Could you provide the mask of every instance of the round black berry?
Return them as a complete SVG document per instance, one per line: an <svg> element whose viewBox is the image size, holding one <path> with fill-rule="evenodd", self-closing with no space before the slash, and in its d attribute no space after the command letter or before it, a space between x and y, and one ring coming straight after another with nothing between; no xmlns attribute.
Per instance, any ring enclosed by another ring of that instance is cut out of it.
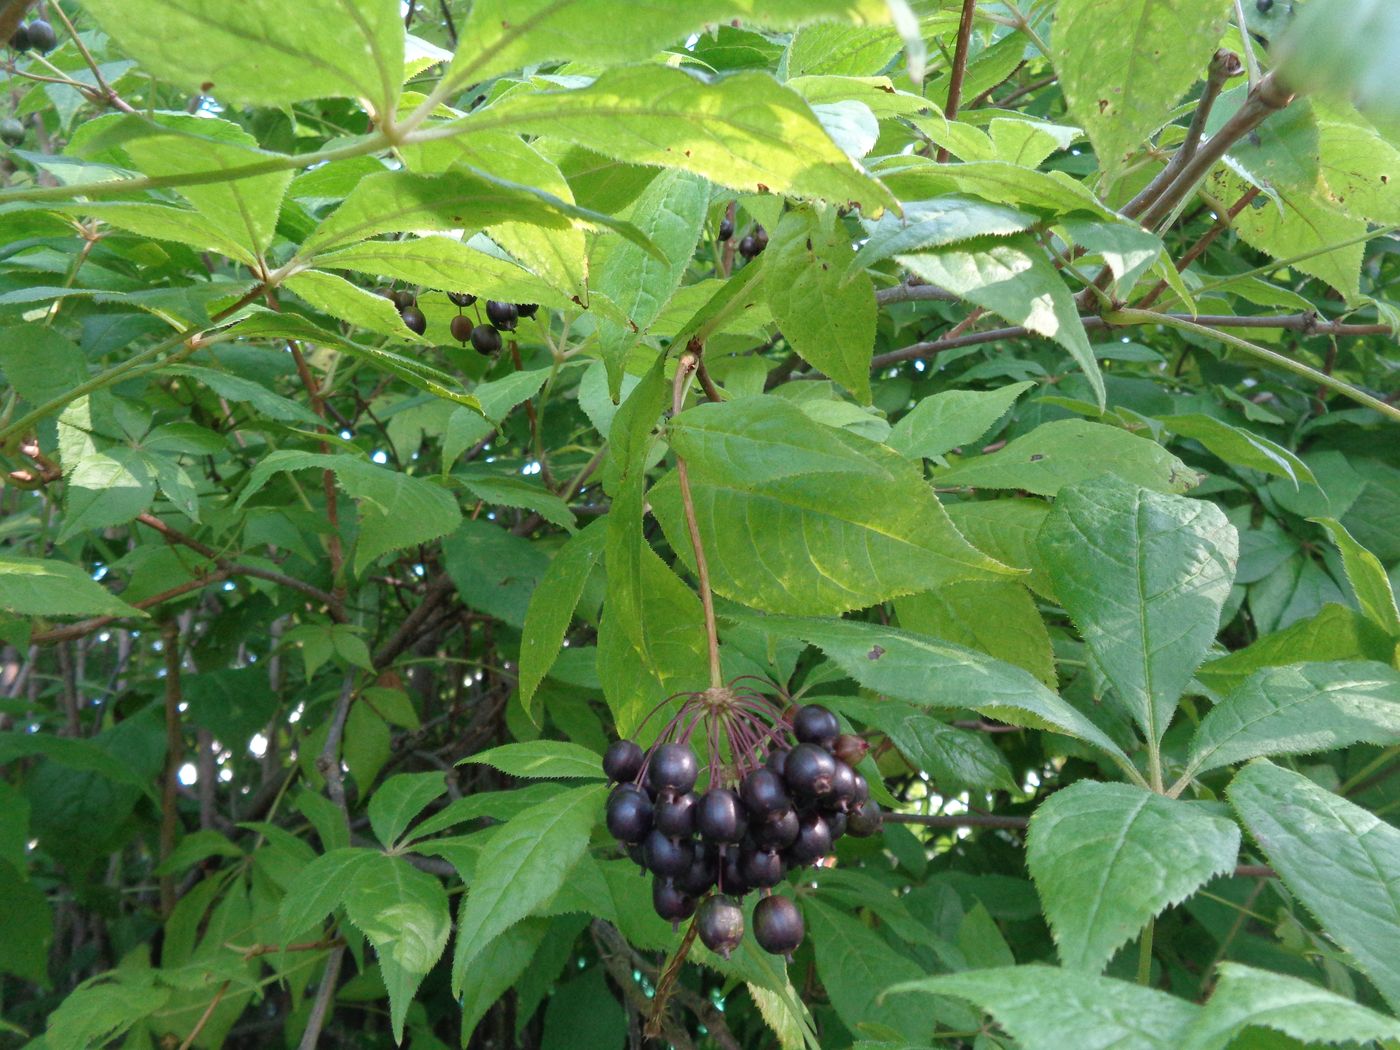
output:
<svg viewBox="0 0 1400 1050"><path fill-rule="evenodd" d="M760 768L749 773L743 780L740 787L741 797L752 820L762 820L790 808L791 802L781 776L770 769Z"/></svg>
<svg viewBox="0 0 1400 1050"><path fill-rule="evenodd" d="M854 770L844 762L838 759L835 762L835 770L832 776L830 790L823 800L825 805L832 809L845 813L855 806L856 783Z"/></svg>
<svg viewBox="0 0 1400 1050"><path fill-rule="evenodd" d="M427 327L427 318L417 306L408 306L400 310L400 315L405 327L419 336L423 335Z"/></svg>
<svg viewBox="0 0 1400 1050"><path fill-rule="evenodd" d="M766 248L769 242L769 236L763 226L757 225L752 234L757 252L760 253Z"/></svg>
<svg viewBox="0 0 1400 1050"><path fill-rule="evenodd" d="M763 850L756 849L741 851L741 874L748 885L755 888L770 888L781 882L785 872L784 862L780 854L775 850Z"/></svg>
<svg viewBox="0 0 1400 1050"><path fill-rule="evenodd" d="M491 325L475 325L470 331L470 340L474 349L479 353L485 356L490 356L499 352L502 346L500 334Z"/></svg>
<svg viewBox="0 0 1400 1050"><path fill-rule="evenodd" d="M653 821L656 828L669 836L676 838L687 837L695 833L697 809L701 797L692 791L669 798L659 799L655 806Z"/></svg>
<svg viewBox="0 0 1400 1050"><path fill-rule="evenodd" d="M727 241L731 238L734 232L734 223L730 218L726 217L720 223L718 234L718 240L722 242Z"/></svg>
<svg viewBox="0 0 1400 1050"><path fill-rule="evenodd" d="M515 329L519 314L518 308L515 304L497 301L488 301L486 305L486 312L489 320L494 327L502 331L511 331Z"/></svg>
<svg viewBox="0 0 1400 1050"><path fill-rule="evenodd" d="M792 749L786 762L784 777L789 790L800 799L816 799L828 793L836 770L836 761L829 752L814 743L801 743Z"/></svg>
<svg viewBox="0 0 1400 1050"><path fill-rule="evenodd" d="M57 37L49 22L39 19L30 22L27 27L27 33L29 45L42 53L47 53L57 46Z"/></svg>
<svg viewBox="0 0 1400 1050"><path fill-rule="evenodd" d="M789 848L789 857L796 863L807 864L826 856L830 851L832 843L831 830L824 817L816 813L810 813L800 817L798 837Z"/></svg>
<svg viewBox="0 0 1400 1050"><path fill-rule="evenodd" d="M700 844L693 850L691 864L685 873L675 879L676 885L687 894L696 898L701 897L715 886L721 863L716 848L710 844Z"/></svg>
<svg viewBox="0 0 1400 1050"><path fill-rule="evenodd" d="M458 315L451 318L450 327L452 338L464 344L470 339L473 323L469 318L463 315Z"/></svg>
<svg viewBox="0 0 1400 1050"><path fill-rule="evenodd" d="M661 918L675 923L688 918L696 911L696 900L679 886L664 878L656 878L653 883L653 903L655 911Z"/></svg>
<svg viewBox="0 0 1400 1050"><path fill-rule="evenodd" d="M710 895L700 907L697 922L699 936L706 947L727 959L732 951L741 944L745 924L742 910L736 902L725 894Z"/></svg>
<svg viewBox="0 0 1400 1050"><path fill-rule="evenodd" d="M611 744L606 751L603 758L603 769L609 780L618 783L635 780L643 765L644 754L639 745L630 740L618 740Z"/></svg>
<svg viewBox="0 0 1400 1050"><path fill-rule="evenodd" d="M705 839L720 844L736 844L742 839L747 823L747 815L743 804L733 791L725 788L712 788L702 797L696 817L696 829Z"/></svg>
<svg viewBox="0 0 1400 1050"><path fill-rule="evenodd" d="M740 239L738 251L745 259L750 260L758 254L758 250L753 236L749 234Z"/></svg>
<svg viewBox="0 0 1400 1050"><path fill-rule="evenodd" d="M538 313L539 305L535 303L523 303L519 304L515 304L519 317L532 318Z"/></svg>
<svg viewBox="0 0 1400 1050"><path fill-rule="evenodd" d="M851 734L840 734L836 738L831 749L835 758L853 767L861 761L869 750L869 745L862 737Z"/></svg>
<svg viewBox="0 0 1400 1050"><path fill-rule="evenodd" d="M409 307L416 306L416 296L412 291L405 289L393 290L389 292L389 297L394 303L397 308L401 311Z"/></svg>
<svg viewBox="0 0 1400 1050"><path fill-rule="evenodd" d="M632 861L638 865L641 874L646 874L645 858L643 846L639 843L630 843L625 845L625 849L628 856Z"/></svg>
<svg viewBox="0 0 1400 1050"><path fill-rule="evenodd" d="M672 839L654 828L644 839L644 852L647 868L655 875L667 878L679 877L687 871L692 861L694 852L692 843L688 840Z"/></svg>
<svg viewBox="0 0 1400 1050"><path fill-rule="evenodd" d="M22 143L25 137L25 127L20 121L14 118L6 118L0 121L0 141L11 146L16 146Z"/></svg>
<svg viewBox="0 0 1400 1050"><path fill-rule="evenodd" d="M787 749L780 749L772 752L768 757L765 764L766 768L774 772L781 778L785 775L786 764L789 753Z"/></svg>
<svg viewBox="0 0 1400 1050"><path fill-rule="evenodd" d="M721 892L742 898L752 889L744 875L740 851L730 849L717 864L717 884Z"/></svg>
<svg viewBox="0 0 1400 1050"><path fill-rule="evenodd" d="M799 707L792 718L793 734L799 742L816 744L829 750L840 733L840 725L835 715L828 708L813 704Z"/></svg>
<svg viewBox="0 0 1400 1050"><path fill-rule="evenodd" d="M20 24L16 29L9 41L9 47L17 51L27 51L31 46L30 36L26 25Z"/></svg>
<svg viewBox="0 0 1400 1050"><path fill-rule="evenodd" d="M694 754L688 745L668 742L657 747L651 758L647 777L649 786L656 792L668 791L679 794L689 791L693 788L698 777L698 764Z"/></svg>
<svg viewBox="0 0 1400 1050"><path fill-rule="evenodd" d="M465 307L470 306L477 301L477 296L469 293L461 292L448 292L447 295L450 301L455 305L459 307Z"/></svg>
<svg viewBox="0 0 1400 1050"><path fill-rule="evenodd" d="M762 948L769 953L783 955L789 954L801 944L805 934L805 925L800 911L795 903L789 898L773 894L761 899L755 907L753 918L755 939Z"/></svg>
<svg viewBox="0 0 1400 1050"><path fill-rule="evenodd" d="M653 825L653 804L645 792L633 785L623 784L613 791L606 805L606 823L609 831L617 840L630 844L640 843L646 838Z"/></svg>
<svg viewBox="0 0 1400 1050"><path fill-rule="evenodd" d="M869 786L865 777L859 773L854 773L854 793L852 797L852 810L868 800L870 796Z"/></svg>
<svg viewBox="0 0 1400 1050"><path fill-rule="evenodd" d="M879 805L875 801L867 799L849 814L847 830L850 835L857 837L867 837L879 831L883 823L883 814Z"/></svg>
<svg viewBox="0 0 1400 1050"><path fill-rule="evenodd" d="M800 828L800 820L794 809L787 809L781 813L773 816L762 822L751 826L750 832L755 844L761 848L772 849L783 849L789 846L797 839Z"/></svg>
<svg viewBox="0 0 1400 1050"><path fill-rule="evenodd" d="M1271 11L1274 5L1274 0L1256 0L1256 7L1259 12L1266 14Z"/></svg>
<svg viewBox="0 0 1400 1050"><path fill-rule="evenodd" d="M823 814L823 818L826 822L833 842L845 835L848 829L848 813L841 811Z"/></svg>

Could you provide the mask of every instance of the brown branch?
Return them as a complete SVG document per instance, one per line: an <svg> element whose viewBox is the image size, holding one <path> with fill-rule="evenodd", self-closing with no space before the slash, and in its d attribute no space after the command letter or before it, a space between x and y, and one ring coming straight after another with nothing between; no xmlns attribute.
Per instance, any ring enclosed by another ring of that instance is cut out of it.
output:
<svg viewBox="0 0 1400 1050"><path fill-rule="evenodd" d="M1225 230L1230 228L1232 222L1261 192L1260 187L1251 187L1211 227L1174 265L1178 273L1184 272L1187 267L1204 253L1209 247ZM1164 278L1158 282L1141 301L1135 304L1136 308L1148 308L1170 287Z"/></svg>
<svg viewBox="0 0 1400 1050"><path fill-rule="evenodd" d="M661 1035L664 1024L666 1010L680 972L698 934L698 914L691 921L678 947L668 960L656 983L652 1013L643 1032L650 1038L656 1038Z"/></svg>
<svg viewBox="0 0 1400 1050"><path fill-rule="evenodd" d="M231 979L223 982L212 997L208 1005L186 1038L180 1045L179 1050L189 1050L205 1027L230 986ZM58 6L56 3L52 6L57 10Z"/></svg>
<svg viewBox="0 0 1400 1050"><path fill-rule="evenodd" d="M1051 85L1058 79L1056 74L1051 74L1021 86L996 101L997 108L1005 108L1015 101L1032 92Z"/></svg>
<svg viewBox="0 0 1400 1050"><path fill-rule="evenodd" d="M327 794L341 812L347 834L351 830L341 765L340 747L349 711L355 697L356 672L352 669L345 673L341 690L334 709L323 747L315 762L316 767L325 780Z"/></svg>
<svg viewBox="0 0 1400 1050"><path fill-rule="evenodd" d="M877 306L886 306L905 302L926 301L959 301L959 297L953 293L934 285L929 284L905 282L893 287L876 290Z"/></svg>
<svg viewBox="0 0 1400 1050"><path fill-rule="evenodd" d="M972 27L975 16L976 0L963 0L952 68L950 74L947 101L944 111L945 120L955 120L960 107L962 91L966 72ZM936 162L945 163L949 160L949 151L941 146L936 153Z"/></svg>
<svg viewBox="0 0 1400 1050"><path fill-rule="evenodd" d="M183 757L183 735L180 722L180 705L182 701L180 640L178 624L173 619L162 626L162 652L165 667L164 710L167 752L162 794L162 817L160 829L160 861L166 862L174 850L178 824L177 800L178 792L178 775ZM168 872L160 876L159 884L162 916L169 918L176 904L175 876Z"/></svg>
<svg viewBox="0 0 1400 1050"><path fill-rule="evenodd" d="M83 637L124 618L115 614L93 618L34 634L30 639L33 644L48 644ZM227 579L231 574L223 569L187 582L131 604L134 609L143 610Z"/></svg>
<svg viewBox="0 0 1400 1050"><path fill-rule="evenodd" d="M315 1050L329 1012L330 1003L333 998L343 955L345 950L343 946L332 949L327 958L325 968L303 1036L298 1045L298 1050Z"/></svg>

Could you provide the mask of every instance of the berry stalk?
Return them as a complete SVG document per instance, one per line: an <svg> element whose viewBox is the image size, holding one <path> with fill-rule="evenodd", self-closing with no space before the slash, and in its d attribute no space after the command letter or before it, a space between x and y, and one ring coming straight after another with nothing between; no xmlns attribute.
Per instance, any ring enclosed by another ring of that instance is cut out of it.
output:
<svg viewBox="0 0 1400 1050"><path fill-rule="evenodd" d="M707 563L701 538L686 464L683 457L677 454L677 474L683 509L695 558L707 639L711 688L721 688L724 683L719 654L717 628ZM699 344L693 340L679 360L674 381L672 410L673 416L682 412L687 385L699 366Z"/></svg>

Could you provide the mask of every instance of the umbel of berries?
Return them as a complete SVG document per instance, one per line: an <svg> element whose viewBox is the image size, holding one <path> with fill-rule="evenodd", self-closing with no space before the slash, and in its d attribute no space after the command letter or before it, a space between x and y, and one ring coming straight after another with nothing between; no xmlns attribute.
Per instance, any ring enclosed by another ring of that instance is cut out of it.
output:
<svg viewBox="0 0 1400 1050"><path fill-rule="evenodd" d="M837 716L820 705L805 705L787 712L763 692L733 685L687 694L648 751L629 739L612 743L602 760L605 773L616 785L606 805L608 830L653 879L653 903L657 914L675 925L694 914L698 936L707 947L725 957L740 944L746 930L741 900L753 890L763 894L754 912L753 933L764 950L787 956L801 943L805 928L796 903L771 892L792 870L821 861L844 834L864 836L878 832L882 818L863 777L852 768L867 752L863 739L842 732ZM692 745L696 738L707 742L708 763L702 766Z"/></svg>

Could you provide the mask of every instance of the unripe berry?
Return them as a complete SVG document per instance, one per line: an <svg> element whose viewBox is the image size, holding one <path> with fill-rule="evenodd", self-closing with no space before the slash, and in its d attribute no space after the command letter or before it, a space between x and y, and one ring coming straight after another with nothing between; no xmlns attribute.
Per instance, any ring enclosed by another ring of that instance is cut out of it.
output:
<svg viewBox="0 0 1400 1050"><path fill-rule="evenodd" d="M464 315L458 315L451 318L450 327L452 338L462 343L466 343L470 338L474 326L472 320Z"/></svg>
<svg viewBox="0 0 1400 1050"><path fill-rule="evenodd" d="M836 739L832 748L833 756L853 767L859 763L865 756L869 749L869 745L862 737L851 734L840 734Z"/></svg>

